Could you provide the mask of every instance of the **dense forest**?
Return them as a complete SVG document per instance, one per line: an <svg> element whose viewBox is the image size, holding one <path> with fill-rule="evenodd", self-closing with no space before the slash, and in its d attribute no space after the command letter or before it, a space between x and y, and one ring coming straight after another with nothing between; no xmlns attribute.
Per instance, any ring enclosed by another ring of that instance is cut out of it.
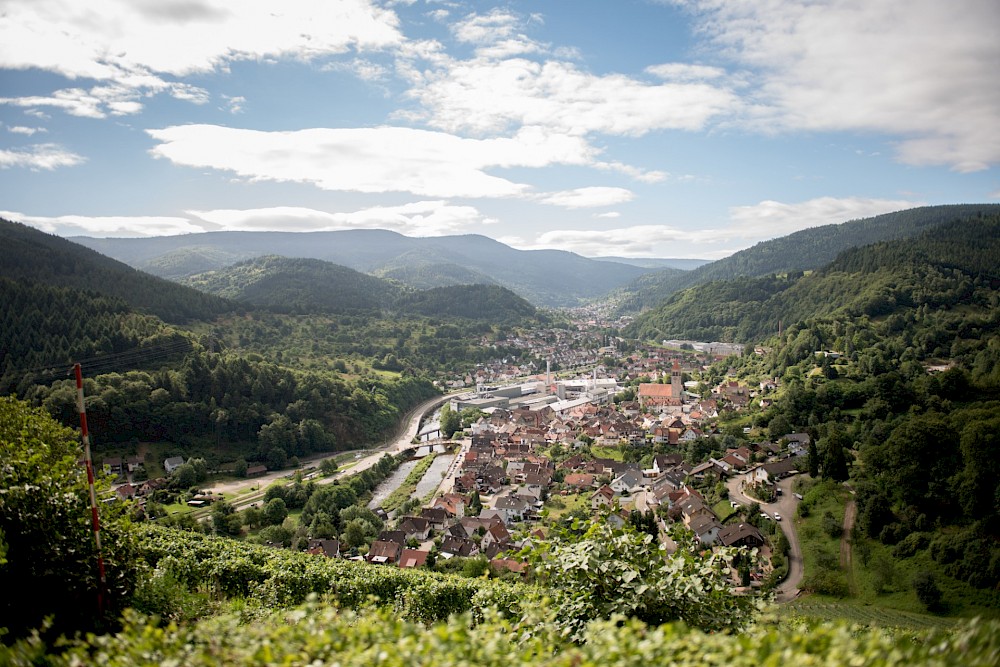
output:
<svg viewBox="0 0 1000 667"><path fill-rule="evenodd" d="M972 220L991 214L1000 214L1000 205L976 204L921 207L854 221L806 229L789 235L762 242L725 258L680 274L670 271L643 275L611 296L619 314L640 312L656 306L674 294L703 284L787 274L795 275L824 267L846 250L885 241L908 238L943 224L958 220Z"/></svg>
<svg viewBox="0 0 1000 667"><path fill-rule="evenodd" d="M973 308L972 319L996 318L998 266L996 257L1000 257L1000 215L994 215L953 221L932 229L915 238L886 242L847 250L835 260L818 271L707 283L678 293L636 320L631 331L640 337L752 342L777 333L780 326L814 317L842 315L846 318L919 315L921 331L933 336L926 329L936 329L927 319L941 320L943 327L959 326L954 320L963 305Z"/></svg>
<svg viewBox="0 0 1000 667"><path fill-rule="evenodd" d="M215 295L265 308L274 312L299 314L326 313L363 316L377 314L387 317L418 315L433 317L458 318L496 323L528 323L538 315L534 306L507 289L496 285L454 285L418 290L342 266L319 260L279 257L274 255L243 261L223 269L193 276L185 280L186 284Z"/></svg>
<svg viewBox="0 0 1000 667"><path fill-rule="evenodd" d="M62 238L44 233L24 225L0 219L0 277L100 293L105 296L119 298L138 311L152 314L168 322L181 323L197 319L206 319L234 309L234 303L137 271L129 266Z"/></svg>

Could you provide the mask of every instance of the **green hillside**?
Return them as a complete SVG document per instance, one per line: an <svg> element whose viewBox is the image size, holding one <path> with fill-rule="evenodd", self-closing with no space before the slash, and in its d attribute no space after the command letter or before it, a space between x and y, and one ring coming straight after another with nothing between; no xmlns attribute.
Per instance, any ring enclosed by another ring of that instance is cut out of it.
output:
<svg viewBox="0 0 1000 667"><path fill-rule="evenodd" d="M508 289L495 285L485 285L480 284L440 287L406 294L401 297L399 303L400 309L405 312L437 317L453 317L497 323L522 324L536 317L537 312L534 306Z"/></svg>
<svg viewBox="0 0 1000 667"><path fill-rule="evenodd" d="M639 312L657 305L673 294L686 288L711 282L746 277L759 277L819 269L833 261L844 250L890 240L912 237L938 225L957 220L974 220L983 215L1000 213L1000 204L975 204L920 207L859 220L807 229L782 237L762 242L725 258L682 273L667 271L643 276L619 290L617 313Z"/></svg>
<svg viewBox="0 0 1000 667"><path fill-rule="evenodd" d="M206 319L230 310L233 305L224 300L138 271L127 265L65 239L42 232L22 224L0 219L0 277L90 291L122 300L136 310L153 314L168 322L183 322L195 319Z"/></svg>
<svg viewBox="0 0 1000 667"><path fill-rule="evenodd" d="M385 280L321 260L287 258L272 255L243 261L224 269L193 276L184 281L190 286L208 293L282 312L296 313L321 312L352 313L357 312L378 312L394 303L402 292L399 287Z"/></svg>
<svg viewBox="0 0 1000 667"><path fill-rule="evenodd" d="M381 314L406 314L440 318L459 318L484 322L511 324L525 324L537 316L535 307L508 289L495 285L452 285L423 290L412 290L393 282L320 260L267 256L243 261L223 269L193 276L185 281L190 286L225 298L266 308L272 312L300 314L328 313L332 314L377 316Z"/></svg>
<svg viewBox="0 0 1000 667"><path fill-rule="evenodd" d="M985 299L998 275L997 260L1000 255L1000 216L994 215L983 218L955 221L935 227L915 238L884 242L848 250L826 267L806 275L800 272L749 279L709 282L672 295L662 305L638 318L630 330L644 338L687 338L700 340L757 341L777 333L781 323L786 328L797 321L840 313L849 317L883 317L899 310L932 309Z"/></svg>

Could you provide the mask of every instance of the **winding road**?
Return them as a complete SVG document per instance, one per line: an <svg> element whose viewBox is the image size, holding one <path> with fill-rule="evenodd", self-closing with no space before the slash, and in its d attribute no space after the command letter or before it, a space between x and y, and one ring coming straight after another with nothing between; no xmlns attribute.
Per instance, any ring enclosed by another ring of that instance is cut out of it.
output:
<svg viewBox="0 0 1000 667"><path fill-rule="evenodd" d="M775 601L780 602L787 602L796 598L800 592L799 587L804 573L801 547L794 524L794 519L799 501L792 493L792 478L784 478L777 483L782 492L777 501L772 503L759 503L762 511L773 517L776 511L782 518L778 523L788 540L790 547L788 576L775 591ZM740 489L747 476L743 474L730 478L727 482L730 499L746 506L758 501L745 495Z"/></svg>

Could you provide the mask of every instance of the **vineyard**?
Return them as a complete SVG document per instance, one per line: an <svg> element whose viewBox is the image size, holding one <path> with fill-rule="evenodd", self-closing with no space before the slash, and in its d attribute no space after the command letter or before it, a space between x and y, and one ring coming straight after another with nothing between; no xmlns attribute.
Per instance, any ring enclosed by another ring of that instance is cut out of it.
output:
<svg viewBox="0 0 1000 667"><path fill-rule="evenodd" d="M810 597L792 602L787 609L807 619L824 620L843 620L852 624L880 628L894 628L920 630L945 630L956 627L960 619L936 616L878 606L831 600L817 600Z"/></svg>

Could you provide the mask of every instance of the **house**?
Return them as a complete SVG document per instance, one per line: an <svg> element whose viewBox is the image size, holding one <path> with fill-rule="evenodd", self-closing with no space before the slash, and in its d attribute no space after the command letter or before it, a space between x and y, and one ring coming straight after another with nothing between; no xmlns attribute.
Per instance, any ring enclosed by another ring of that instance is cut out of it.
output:
<svg viewBox="0 0 1000 667"><path fill-rule="evenodd" d="M718 542L724 546L749 547L753 548L760 547L764 544L764 535L754 526L745 522L725 527L718 533Z"/></svg>
<svg viewBox="0 0 1000 667"><path fill-rule="evenodd" d="M115 491L119 498L123 500L127 500L134 499L137 494L138 489L130 484L125 484L116 488Z"/></svg>
<svg viewBox="0 0 1000 667"><path fill-rule="evenodd" d="M165 472L169 475L177 468L185 463L183 457L176 456L174 457L170 457L164 460L163 465Z"/></svg>
<svg viewBox="0 0 1000 667"><path fill-rule="evenodd" d="M644 480L642 474L635 470L630 469L624 472L613 480L610 484L611 488L618 494L631 494L641 489Z"/></svg>
<svg viewBox="0 0 1000 667"><path fill-rule="evenodd" d="M524 573L527 568L527 563L511 559L505 559L495 558L489 562L491 566L495 571L508 571L520 574Z"/></svg>
<svg viewBox="0 0 1000 667"><path fill-rule="evenodd" d="M592 510L596 510L603 507L608 507L612 505L616 494L611 487L605 484L596 491L591 497L591 502Z"/></svg>
<svg viewBox="0 0 1000 667"><path fill-rule="evenodd" d="M573 487L577 489L582 489L589 488L593 485L596 478L593 474L585 473L573 473L565 476L564 480L564 484L569 487Z"/></svg>
<svg viewBox="0 0 1000 667"><path fill-rule="evenodd" d="M442 507L423 508L419 516L428 521L432 531L443 531L447 525L450 518L449 513Z"/></svg>
<svg viewBox="0 0 1000 667"><path fill-rule="evenodd" d="M338 540L330 539L310 539L307 544L307 553L315 555L322 555L331 558L338 558L340 555L340 544Z"/></svg>
<svg viewBox="0 0 1000 667"><path fill-rule="evenodd" d="M446 536L442 542L440 550L443 557L448 558L457 556L462 557L469 557L477 555L480 551L478 545L470 539L451 536Z"/></svg>
<svg viewBox="0 0 1000 667"><path fill-rule="evenodd" d="M714 544L722 528L714 514L711 516L700 515L692 518L688 524L688 528L692 530L703 545L709 545Z"/></svg>
<svg viewBox="0 0 1000 667"><path fill-rule="evenodd" d="M399 568L415 568L425 566L429 551L414 549L403 549L398 562Z"/></svg>
<svg viewBox="0 0 1000 667"><path fill-rule="evenodd" d="M373 542L368 552L367 559L369 563L382 564L397 564L403 548L400 544L393 542L378 540Z"/></svg>
<svg viewBox="0 0 1000 667"><path fill-rule="evenodd" d="M378 536L378 541L386 541L393 542L400 545L401 547L404 546L407 539L405 533L401 530L382 530Z"/></svg>
<svg viewBox="0 0 1000 667"><path fill-rule="evenodd" d="M519 521L524 519L526 514L530 508L529 502L522 497L506 495L508 496L502 496L496 499L493 509L499 512L506 513L510 520Z"/></svg>
<svg viewBox="0 0 1000 667"><path fill-rule="evenodd" d="M138 469L144 467L144 463L143 458L136 455L126 457L126 464L128 472L134 472Z"/></svg>
<svg viewBox="0 0 1000 667"><path fill-rule="evenodd" d="M267 467L264 465L255 465L247 468L246 475L249 478L258 477L264 475L267 471Z"/></svg>
<svg viewBox="0 0 1000 667"><path fill-rule="evenodd" d="M428 539L430 532L430 523L426 518L408 516L403 518L399 523L398 530L404 533L406 540L415 539L419 541L423 541Z"/></svg>
<svg viewBox="0 0 1000 667"><path fill-rule="evenodd" d="M467 503L465 497L457 493L450 493L435 499L432 507L442 509L447 513L449 517L456 518L463 518L464 512Z"/></svg>
<svg viewBox="0 0 1000 667"><path fill-rule="evenodd" d="M765 464L757 467L750 474L750 483L772 483L778 480L796 473L804 466L803 462L797 457L791 457L772 463Z"/></svg>
<svg viewBox="0 0 1000 667"><path fill-rule="evenodd" d="M493 524L487 531L481 541L481 548L485 549L491 545L496 545L501 547L510 543L511 535L503 524Z"/></svg>
<svg viewBox="0 0 1000 667"><path fill-rule="evenodd" d="M653 472L657 475L667 472L683 462L683 456L679 453L666 454L668 455L661 454L654 457L652 465Z"/></svg>

